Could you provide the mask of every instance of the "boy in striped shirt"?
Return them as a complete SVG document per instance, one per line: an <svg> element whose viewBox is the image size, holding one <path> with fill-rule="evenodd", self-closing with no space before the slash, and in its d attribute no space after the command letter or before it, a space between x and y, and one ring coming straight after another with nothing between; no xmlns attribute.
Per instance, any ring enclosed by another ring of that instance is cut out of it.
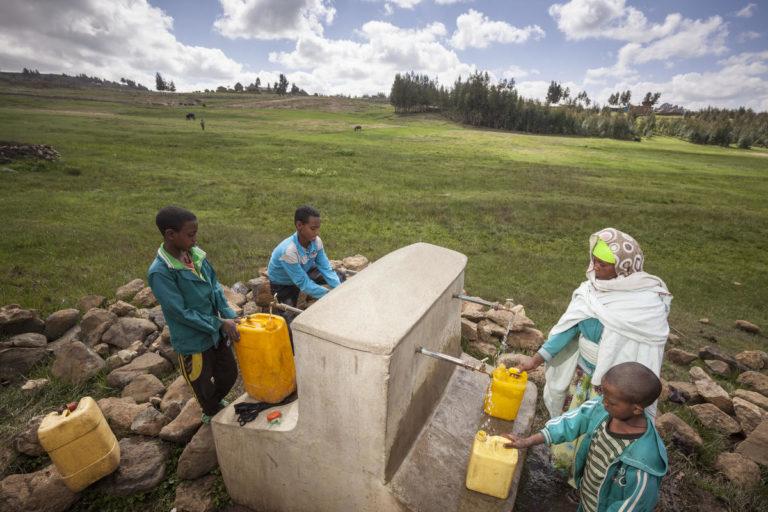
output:
<svg viewBox="0 0 768 512"><path fill-rule="evenodd" d="M657 399L661 391L661 382L652 371L640 363L628 362L613 366L602 379L603 396L587 401L580 407L548 421L543 429L533 436L524 439L504 434L510 441L505 447L523 448L544 443L550 445L574 440L583 435L575 460L575 481L581 493L580 512L623 512L654 511L662 479L668 468L666 449L652 421L643 410Z"/></svg>

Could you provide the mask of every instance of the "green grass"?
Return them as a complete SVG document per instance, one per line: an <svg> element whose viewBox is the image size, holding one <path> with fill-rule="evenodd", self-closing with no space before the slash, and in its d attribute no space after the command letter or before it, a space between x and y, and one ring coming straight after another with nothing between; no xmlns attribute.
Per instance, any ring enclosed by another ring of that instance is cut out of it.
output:
<svg viewBox="0 0 768 512"><path fill-rule="evenodd" d="M91 293L113 297L115 289L138 276L143 278L161 240L153 221L158 208L172 203L192 209L200 220L199 244L207 251L223 284L254 278L277 243L293 232L292 217L295 206L310 202L323 212L322 236L331 259L361 253L374 260L402 246L421 241L448 247L468 255L465 284L468 293L492 300L515 299L546 334L565 309L574 288L585 278L588 235L606 226L622 229L637 238L646 255L646 270L664 278L674 296L670 324L682 339L680 347L695 351L715 336L721 348L735 353L748 348L765 348L765 338L733 330L732 321L745 318L768 330L768 152L694 145L664 136L638 142L569 137L541 136L462 127L434 115L395 116L389 106L350 100L220 94L200 96L206 107L177 105L194 99L188 95L89 90L4 89L0 84L0 139L50 144L63 155L59 163L15 162L4 166L19 172L0 175L0 305L15 303L40 310L43 317ZM198 121L185 121L186 112L195 112ZM710 319L708 326L697 322L702 316Z"/></svg>

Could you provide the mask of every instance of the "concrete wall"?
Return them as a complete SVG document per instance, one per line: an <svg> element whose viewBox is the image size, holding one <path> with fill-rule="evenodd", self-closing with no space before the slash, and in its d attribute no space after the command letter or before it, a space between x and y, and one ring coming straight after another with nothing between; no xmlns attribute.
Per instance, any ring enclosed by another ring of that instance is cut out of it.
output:
<svg viewBox="0 0 768 512"><path fill-rule="evenodd" d="M454 368L450 365L414 353L418 345L457 356L460 352L460 302L452 296L461 292L466 258L463 254L421 242L390 253L340 286L299 316L293 324L298 393L298 403L284 409L286 425L296 424L292 429L270 430L261 418L243 428L237 424L232 405L213 419L213 430L222 473L230 496L239 503L264 512L274 510L339 510L342 503L347 510L400 510L404 508L386 485L399 468L436 405Z"/></svg>

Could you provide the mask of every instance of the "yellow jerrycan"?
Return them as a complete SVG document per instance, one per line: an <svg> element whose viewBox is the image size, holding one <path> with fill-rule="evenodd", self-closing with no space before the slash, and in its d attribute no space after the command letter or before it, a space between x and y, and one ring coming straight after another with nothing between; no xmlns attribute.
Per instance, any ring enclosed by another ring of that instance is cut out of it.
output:
<svg viewBox="0 0 768 512"><path fill-rule="evenodd" d="M508 369L502 364L494 369L492 379L487 391L484 404L484 410L488 415L510 421L516 418L527 384L527 372L520 372L515 368Z"/></svg>
<svg viewBox="0 0 768 512"><path fill-rule="evenodd" d="M510 441L502 436L488 436L485 431L479 430L475 436L467 470L466 481L466 487L471 490L502 499L507 499L518 460L518 450L514 448L504 448L504 444Z"/></svg>
<svg viewBox="0 0 768 512"><path fill-rule="evenodd" d="M281 316L258 313L245 318L238 326L240 341L234 344L245 389L249 396L261 402L278 403L282 401L296 389L296 377L295 366L286 322Z"/></svg>
<svg viewBox="0 0 768 512"><path fill-rule="evenodd" d="M79 492L92 483L110 474L118 468L120 460L120 451L118 441L108 425L99 407L91 397L85 396L77 403L71 404L61 412L52 412L45 416L38 429L38 438L41 445L47 452L61 475L67 487L74 492Z"/></svg>

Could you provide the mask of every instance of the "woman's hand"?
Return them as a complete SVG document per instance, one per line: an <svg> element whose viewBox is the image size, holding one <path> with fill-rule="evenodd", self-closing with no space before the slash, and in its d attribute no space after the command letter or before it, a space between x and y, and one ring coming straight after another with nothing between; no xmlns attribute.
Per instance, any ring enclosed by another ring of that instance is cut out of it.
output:
<svg viewBox="0 0 768 512"><path fill-rule="evenodd" d="M543 357L537 353L533 357L527 358L527 360L516 366L521 372L523 371L528 372L536 368L541 365L544 361Z"/></svg>

